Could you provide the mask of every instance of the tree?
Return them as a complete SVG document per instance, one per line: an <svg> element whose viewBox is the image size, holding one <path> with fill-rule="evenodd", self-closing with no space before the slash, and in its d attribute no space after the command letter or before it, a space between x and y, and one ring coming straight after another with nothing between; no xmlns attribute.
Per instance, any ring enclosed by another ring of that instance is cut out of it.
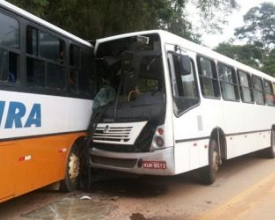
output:
<svg viewBox="0 0 275 220"><path fill-rule="evenodd" d="M223 27L222 26L227 23L227 19L230 14L231 14L233 10L239 8L239 5L237 4L237 0L228 0L224 1L218 0L188 0L194 5L195 5L198 10L199 15L201 19L200 18L201 28L202 28L207 32L213 33L218 32L222 32Z"/></svg>
<svg viewBox="0 0 275 220"><path fill-rule="evenodd" d="M273 50L275 49L271 50L269 54L268 59L265 60L263 64L262 71L274 77L275 77L275 50Z"/></svg>
<svg viewBox="0 0 275 220"><path fill-rule="evenodd" d="M265 62L268 57L269 52L273 49L275 42L275 5L271 3L262 3L261 5L251 8L244 17L245 26L235 29L235 35L238 39L243 40L248 43L253 45L262 51L262 55L261 62Z"/></svg>
<svg viewBox="0 0 275 220"><path fill-rule="evenodd" d="M9 0L9 2L10 2L25 10L29 11L36 15L40 17L43 17L45 15L46 9L49 3L49 0L35 0L27 1L13 0Z"/></svg>
<svg viewBox="0 0 275 220"><path fill-rule="evenodd" d="M260 52L260 58L257 54L260 62L260 68L262 71L271 75L275 75L275 51L274 47L275 43L275 5L271 3L263 3L258 6L251 8L244 16L244 26L239 28L235 29L235 35L238 39L243 41L252 46L258 51Z"/></svg>
<svg viewBox="0 0 275 220"><path fill-rule="evenodd" d="M231 58L247 65L257 69L260 69L259 61L261 58L261 54L260 50L253 45L249 44L243 45L233 45L229 43L221 43L215 49L215 51Z"/></svg>

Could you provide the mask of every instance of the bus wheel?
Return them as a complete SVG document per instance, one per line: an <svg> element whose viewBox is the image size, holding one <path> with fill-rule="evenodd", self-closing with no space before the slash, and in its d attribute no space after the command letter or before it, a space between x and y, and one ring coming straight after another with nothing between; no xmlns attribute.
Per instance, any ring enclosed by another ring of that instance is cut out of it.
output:
<svg viewBox="0 0 275 220"><path fill-rule="evenodd" d="M78 188L80 179L80 154L77 152L76 147L77 149L76 145L74 145L71 150L71 151L68 156L66 168L66 173L65 178L61 181L60 190L66 192L70 192Z"/></svg>
<svg viewBox="0 0 275 220"><path fill-rule="evenodd" d="M218 151L218 147L217 143L215 139L211 139L210 141L209 150L209 165L200 169L200 173L201 181L203 184L209 185L215 182L217 172L219 169L220 161L220 157Z"/></svg>
<svg viewBox="0 0 275 220"><path fill-rule="evenodd" d="M264 150L264 152L263 152L265 157L268 158L272 159L275 158L275 130L271 130L271 140L270 142L271 146Z"/></svg>

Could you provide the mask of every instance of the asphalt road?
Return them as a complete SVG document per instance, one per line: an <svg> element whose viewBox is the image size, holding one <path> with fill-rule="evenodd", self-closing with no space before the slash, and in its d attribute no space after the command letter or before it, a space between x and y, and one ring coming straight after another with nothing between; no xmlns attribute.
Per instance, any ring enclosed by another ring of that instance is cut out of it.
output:
<svg viewBox="0 0 275 220"><path fill-rule="evenodd" d="M239 219L254 220L258 219L269 220L275 219L275 160L260 158L254 155L248 155L224 163L218 175L217 181L212 186L206 186L199 184L198 178L195 172L173 177L124 177L110 178L93 183L89 192L85 192L79 191L66 194L58 192L39 190L1 204L0 205L0 219L13 219L17 220L40 219L56 219L60 220L65 219L85 220L90 219L95 220L99 219L114 220L180 220L185 219L190 220Z"/></svg>

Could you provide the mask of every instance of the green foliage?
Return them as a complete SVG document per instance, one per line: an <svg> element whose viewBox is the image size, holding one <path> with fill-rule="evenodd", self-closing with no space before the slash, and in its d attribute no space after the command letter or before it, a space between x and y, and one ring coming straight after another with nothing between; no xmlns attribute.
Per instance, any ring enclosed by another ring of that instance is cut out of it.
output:
<svg viewBox="0 0 275 220"><path fill-rule="evenodd" d="M245 64L257 69L260 69L259 62L259 60L261 60L262 55L260 50L253 45L249 44L245 45L234 45L227 43L220 43L216 49L215 47L215 51L231 58Z"/></svg>
<svg viewBox="0 0 275 220"><path fill-rule="evenodd" d="M19 7L31 12L36 15L40 17L43 17L45 14L47 7L49 3L49 0L33 0L29 1L25 0L20 1L18 0L9 0L9 2L14 4L18 6Z"/></svg>
<svg viewBox="0 0 275 220"><path fill-rule="evenodd" d="M202 18L201 21L201 26L206 32L213 33L218 32L222 32L223 26L223 25L227 24L227 19L234 9L238 8L237 0L188 0L191 2L199 9L200 17Z"/></svg>
<svg viewBox="0 0 275 220"><path fill-rule="evenodd" d="M216 53L217 52L233 59L249 66L253 68L257 69L275 77L275 49L271 50L271 51L263 62L261 62L263 54L262 55L262 50L260 49L256 46L251 44L241 45L233 45L229 43L221 43L215 49Z"/></svg>
<svg viewBox="0 0 275 220"><path fill-rule="evenodd" d="M263 64L262 71L269 74L270 75L274 77L275 77L275 51L274 49L269 53L268 60L267 58Z"/></svg>
<svg viewBox="0 0 275 220"><path fill-rule="evenodd" d="M235 29L235 36L239 39L244 41L253 47L257 51L259 51L261 55L259 60L261 66L261 70L267 73L275 76L275 53L274 49L275 41L275 5L271 3L263 3L258 6L251 8L244 17L244 26L239 28Z"/></svg>
<svg viewBox="0 0 275 220"><path fill-rule="evenodd" d="M264 51L264 53L269 53L270 50L275 42L275 5L271 3L262 3L261 5L251 8L244 17L245 26L235 29L235 35L238 39L243 40L251 44L253 44Z"/></svg>

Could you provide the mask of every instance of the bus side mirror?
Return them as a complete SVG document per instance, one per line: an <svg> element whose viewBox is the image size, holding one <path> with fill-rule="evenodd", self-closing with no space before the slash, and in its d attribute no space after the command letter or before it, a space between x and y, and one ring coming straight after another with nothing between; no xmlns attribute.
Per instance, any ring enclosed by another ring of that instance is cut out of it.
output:
<svg viewBox="0 0 275 220"><path fill-rule="evenodd" d="M191 61L189 57L190 56L185 55L181 55L180 58L181 76L182 75L187 75L191 74Z"/></svg>

